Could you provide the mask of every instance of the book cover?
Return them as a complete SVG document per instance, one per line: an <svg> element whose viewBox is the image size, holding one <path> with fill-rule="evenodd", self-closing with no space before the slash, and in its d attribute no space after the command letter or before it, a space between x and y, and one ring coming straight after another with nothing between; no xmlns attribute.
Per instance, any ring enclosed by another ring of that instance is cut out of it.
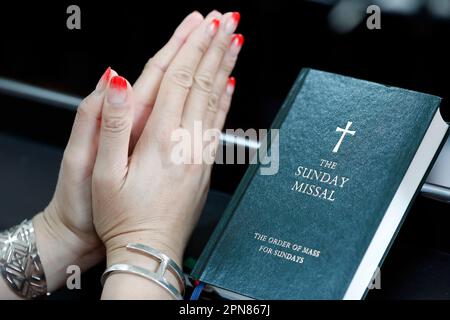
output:
<svg viewBox="0 0 450 320"><path fill-rule="evenodd" d="M279 168L275 175L261 175L258 164L251 164L195 267L192 276L232 296L256 299L360 299L364 297L375 273L382 262L447 133L448 129L439 112L440 98L430 95L305 68L300 74L271 127L278 130L279 148Z"/></svg>

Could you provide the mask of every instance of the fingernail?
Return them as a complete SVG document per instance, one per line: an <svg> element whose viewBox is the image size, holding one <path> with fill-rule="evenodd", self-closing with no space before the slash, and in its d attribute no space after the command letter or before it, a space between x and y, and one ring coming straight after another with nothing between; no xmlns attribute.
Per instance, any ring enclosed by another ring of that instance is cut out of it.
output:
<svg viewBox="0 0 450 320"><path fill-rule="evenodd" d="M233 94L235 87L236 81L234 77L229 77L227 84L226 90L226 94L229 96L231 96Z"/></svg>
<svg viewBox="0 0 450 320"><path fill-rule="evenodd" d="M235 31L238 25L240 18L240 13L238 12L233 12L229 17L225 25L225 33L230 35L231 34Z"/></svg>
<svg viewBox="0 0 450 320"><path fill-rule="evenodd" d="M127 83L126 79L120 76L115 76L111 79L108 91L107 99L109 103L115 105L119 106L124 104L126 100L127 96Z"/></svg>
<svg viewBox="0 0 450 320"><path fill-rule="evenodd" d="M217 19L213 19L210 23L207 29L208 34L212 36L215 35L219 27L220 23L221 22Z"/></svg>
<svg viewBox="0 0 450 320"><path fill-rule="evenodd" d="M244 36L241 34L234 34L232 38L230 48L232 54L237 55L239 52L244 42Z"/></svg>
<svg viewBox="0 0 450 320"><path fill-rule="evenodd" d="M101 92L106 88L110 78L111 74L111 67L108 67L104 73L103 74L96 86L96 89L94 89L98 92Z"/></svg>

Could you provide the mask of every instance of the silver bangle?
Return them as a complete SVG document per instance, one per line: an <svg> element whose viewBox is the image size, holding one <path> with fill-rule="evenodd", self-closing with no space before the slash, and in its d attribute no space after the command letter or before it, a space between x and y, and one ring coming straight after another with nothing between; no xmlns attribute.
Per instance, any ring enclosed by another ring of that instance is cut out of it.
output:
<svg viewBox="0 0 450 320"><path fill-rule="evenodd" d="M137 275L152 281L164 288L177 300L183 300L185 288L185 279L181 269L170 257L159 251L146 245L134 243L131 243L126 246L127 249L137 251L157 259L160 263L156 272L152 272L144 268L127 264L115 264L106 269L101 278L102 286L110 274L115 273L128 273ZM174 273L181 286L181 293L170 283L167 280L164 276L168 268L174 272Z"/></svg>
<svg viewBox="0 0 450 320"><path fill-rule="evenodd" d="M3 278L11 289L19 296L28 299L33 299L43 295L47 294L47 287L45 275L43 267L41 263L35 240L35 234L33 225L31 221L24 220L20 225L13 227L6 231L0 232L0 272Z"/></svg>

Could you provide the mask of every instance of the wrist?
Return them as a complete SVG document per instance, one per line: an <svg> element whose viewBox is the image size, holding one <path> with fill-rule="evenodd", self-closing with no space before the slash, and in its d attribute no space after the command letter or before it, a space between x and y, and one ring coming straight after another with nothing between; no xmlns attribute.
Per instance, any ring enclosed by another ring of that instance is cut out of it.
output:
<svg viewBox="0 0 450 320"><path fill-rule="evenodd" d="M33 219L33 224L35 231L37 248L39 253L46 277L48 290L50 293L63 285L67 278L67 267L73 265L77 266L84 271L101 261L104 256L104 248L100 241L87 237L83 238L68 227L49 206L46 210L36 215Z"/></svg>
<svg viewBox="0 0 450 320"><path fill-rule="evenodd" d="M86 219L77 219L76 216L81 216L80 212L66 212L65 207L67 206L62 205L54 198L43 212L39 213L42 217L43 222L51 234L53 238L63 242L63 243L72 253L85 255L85 253L95 251L100 248L104 247L102 241L98 236L93 225L92 218L88 221L79 222ZM101 258L105 257L103 254Z"/></svg>

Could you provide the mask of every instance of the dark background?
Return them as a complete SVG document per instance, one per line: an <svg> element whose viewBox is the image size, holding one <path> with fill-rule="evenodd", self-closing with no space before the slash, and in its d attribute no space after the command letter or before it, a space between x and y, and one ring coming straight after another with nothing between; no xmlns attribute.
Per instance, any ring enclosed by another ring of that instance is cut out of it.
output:
<svg viewBox="0 0 450 320"><path fill-rule="evenodd" d="M447 102L450 97L450 46L450 20L435 17L424 8L411 15L382 11L382 30L367 30L365 21L349 33L339 34L329 27L328 16L332 6L308 1L277 0L243 1L135 1L130 0L115 3L110 1L11 1L0 3L0 77L7 77L84 97L92 90L106 67L110 66L133 82L146 62L167 40L180 21L191 11L197 10L205 15L211 10L241 12L241 21L238 31L245 35L245 43L234 73L237 83L233 104L226 124L226 128L268 128L301 68L310 67L433 94L444 97L442 112L448 118L450 111ZM382 290L372 291L368 298L450 298L450 214L448 205L419 197L390 253L382 270ZM72 112L0 95L0 133L22 138L62 150L66 143L74 116ZM245 170L245 166L233 165L216 168L213 173L212 188L232 194ZM81 30L67 30L66 25L66 7L75 3L81 7ZM0 148L0 159L6 156Z"/></svg>
<svg viewBox="0 0 450 320"><path fill-rule="evenodd" d="M450 32L450 20L437 19L424 9L413 15L382 13L382 30L368 30L364 22L351 32L344 34L335 33L329 26L328 17L331 6L308 1L270 0L240 1L223 0L207 1L144 1L131 0L124 2L98 1L10 1L1 3L0 16L0 75L82 96L87 95L94 87L106 67L110 66L133 82L139 75L146 61L166 42L177 25L191 11L198 10L205 15L214 8L222 11L240 11L242 18L238 31L245 35L245 43L234 73L237 80L237 87L226 128L267 128L302 67L310 67L433 94L444 97L443 114L448 116L447 99L450 95L448 76L450 72L450 48L448 44ZM16 131L36 129L32 137L63 147L69 134L73 115L64 113L53 119L39 109L31 116L32 122L25 127L26 120L10 108L12 115L0 125ZM78 4L81 9L81 30L68 30L66 26L66 8L71 4ZM224 171L239 180L244 168ZM229 192L234 191L234 183L222 182L220 187Z"/></svg>

